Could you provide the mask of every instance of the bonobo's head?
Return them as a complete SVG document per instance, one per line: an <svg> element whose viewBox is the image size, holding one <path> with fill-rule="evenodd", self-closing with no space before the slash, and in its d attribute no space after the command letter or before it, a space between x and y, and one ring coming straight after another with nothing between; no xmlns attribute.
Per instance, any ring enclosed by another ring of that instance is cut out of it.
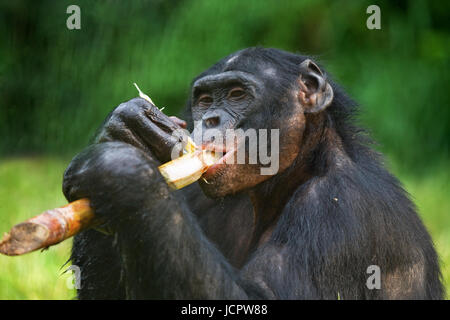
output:
<svg viewBox="0 0 450 320"><path fill-rule="evenodd" d="M253 187L274 175L282 172L292 164L305 142L303 138L306 124L306 113L320 113L333 101L333 90L321 69L311 60L301 56L275 49L249 48L230 55L208 69L193 81L190 99L188 105L192 114L194 140L205 148L223 152L224 156L203 175L205 179L200 181L202 189L208 196L219 197Z"/></svg>

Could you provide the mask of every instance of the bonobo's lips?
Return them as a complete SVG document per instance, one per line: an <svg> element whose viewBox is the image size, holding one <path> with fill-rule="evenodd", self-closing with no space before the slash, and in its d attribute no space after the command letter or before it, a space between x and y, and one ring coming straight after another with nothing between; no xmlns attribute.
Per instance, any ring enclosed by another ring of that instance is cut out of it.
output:
<svg viewBox="0 0 450 320"><path fill-rule="evenodd" d="M223 155L222 157L211 166L208 169L203 175L204 179L208 179L208 177L212 177L219 169L220 168L222 168L227 165L226 160L233 156L235 154L236 150L235 148L230 148L228 151L225 146L218 146L210 144L206 145L203 145L201 149L213 151L217 153L222 153Z"/></svg>

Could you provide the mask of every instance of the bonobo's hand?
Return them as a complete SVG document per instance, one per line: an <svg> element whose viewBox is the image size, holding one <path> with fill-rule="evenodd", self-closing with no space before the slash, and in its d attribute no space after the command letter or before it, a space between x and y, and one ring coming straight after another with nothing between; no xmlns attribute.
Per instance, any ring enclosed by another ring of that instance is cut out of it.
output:
<svg viewBox="0 0 450 320"><path fill-rule="evenodd" d="M136 212L145 207L147 202L151 203L158 199L163 199L168 196L168 188L157 168L158 164L149 154L137 148L122 142L106 142L91 145L74 158L64 173L63 186L63 192L69 202L82 198L89 198L96 215L108 221L122 213Z"/></svg>
<svg viewBox="0 0 450 320"><path fill-rule="evenodd" d="M140 149L153 154L159 161L164 162L171 160L171 153L174 146L181 141L180 136L172 136L173 131L179 129L186 127L186 122L175 117L168 117L155 106L141 98L135 98L119 105L109 116L106 120L97 138L97 142L120 141L130 144Z"/></svg>

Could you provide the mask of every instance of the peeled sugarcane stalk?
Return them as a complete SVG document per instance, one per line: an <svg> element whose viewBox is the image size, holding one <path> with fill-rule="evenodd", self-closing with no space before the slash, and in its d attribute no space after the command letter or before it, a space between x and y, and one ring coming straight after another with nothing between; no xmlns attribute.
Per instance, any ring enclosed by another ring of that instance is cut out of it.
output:
<svg viewBox="0 0 450 320"><path fill-rule="evenodd" d="M61 242L90 227L95 223L95 215L93 209L91 208L89 199L84 198L70 203L65 206L45 211L39 215L14 226L9 233L6 233L0 243L0 253L5 255L12 256L20 255L40 249L43 249ZM176 159L162 165L158 168L160 172L169 186L174 189L180 189L200 179L202 175L217 159L214 152L204 150L202 151L197 149L193 141L189 138L188 142L184 149L184 155ZM140 96L153 104L152 100L140 90L136 84Z"/></svg>
<svg viewBox="0 0 450 320"><path fill-rule="evenodd" d="M203 174L210 166L214 164L217 159L214 153L209 151L204 150L186 154L181 157L162 165L158 168L168 185L173 189L180 189L200 179Z"/></svg>

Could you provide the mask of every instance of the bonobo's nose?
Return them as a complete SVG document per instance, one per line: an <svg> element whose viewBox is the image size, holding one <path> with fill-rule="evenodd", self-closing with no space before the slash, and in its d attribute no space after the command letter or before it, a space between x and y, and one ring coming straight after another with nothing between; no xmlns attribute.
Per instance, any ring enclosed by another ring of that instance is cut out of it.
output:
<svg viewBox="0 0 450 320"><path fill-rule="evenodd" d="M214 128L220 125L220 115L216 112L212 111L214 112L209 112L204 115L203 115L202 119L204 127L208 129Z"/></svg>

